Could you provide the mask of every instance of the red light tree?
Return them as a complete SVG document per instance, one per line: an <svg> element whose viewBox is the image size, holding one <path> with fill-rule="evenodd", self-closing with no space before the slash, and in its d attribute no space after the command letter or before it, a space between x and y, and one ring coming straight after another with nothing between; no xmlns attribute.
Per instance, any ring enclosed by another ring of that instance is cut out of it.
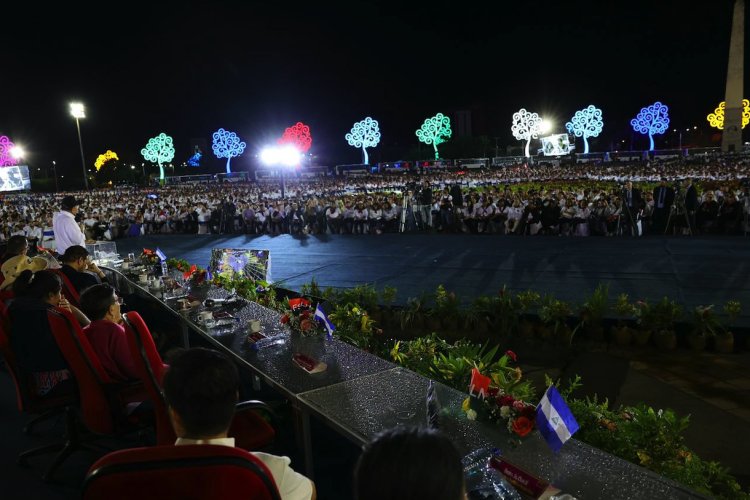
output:
<svg viewBox="0 0 750 500"><path fill-rule="evenodd" d="M312 142L312 138L310 134L310 127L298 121L294 126L286 128L282 137L278 140L278 144L290 144L296 147L302 153L306 152L310 149Z"/></svg>

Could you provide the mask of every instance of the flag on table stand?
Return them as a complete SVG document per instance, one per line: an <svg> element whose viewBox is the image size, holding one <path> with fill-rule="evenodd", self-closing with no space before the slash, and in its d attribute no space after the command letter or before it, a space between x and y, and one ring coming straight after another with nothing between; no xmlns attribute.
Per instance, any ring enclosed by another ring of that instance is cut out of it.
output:
<svg viewBox="0 0 750 500"><path fill-rule="evenodd" d="M156 254L162 262L167 260L167 258L165 254L157 247L155 252Z"/></svg>
<svg viewBox="0 0 750 500"><path fill-rule="evenodd" d="M570 439L575 432L580 428L572 413L555 386L550 386L543 396L536 409L536 425L540 432L554 452L558 452L566 441Z"/></svg>
<svg viewBox="0 0 750 500"><path fill-rule="evenodd" d="M333 324L328 318L322 308L320 303L318 303L313 317L323 323L327 330L327 338L331 339L335 330L335 326Z"/></svg>

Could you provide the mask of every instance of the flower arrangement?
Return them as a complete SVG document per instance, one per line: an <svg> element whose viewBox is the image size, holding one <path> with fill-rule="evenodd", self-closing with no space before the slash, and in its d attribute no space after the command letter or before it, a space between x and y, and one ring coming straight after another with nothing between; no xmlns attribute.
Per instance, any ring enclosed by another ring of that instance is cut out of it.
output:
<svg viewBox="0 0 750 500"><path fill-rule="evenodd" d="M147 265L151 265L158 264L160 261L158 256L154 250L143 248L140 258L143 264Z"/></svg>
<svg viewBox="0 0 750 500"><path fill-rule="evenodd" d="M299 332L303 335L311 336L325 333L325 329L320 322L314 320L314 312L311 308L311 302L305 298L292 298L287 300L285 306L286 312L281 316L280 320L281 324L288 325L294 331Z"/></svg>

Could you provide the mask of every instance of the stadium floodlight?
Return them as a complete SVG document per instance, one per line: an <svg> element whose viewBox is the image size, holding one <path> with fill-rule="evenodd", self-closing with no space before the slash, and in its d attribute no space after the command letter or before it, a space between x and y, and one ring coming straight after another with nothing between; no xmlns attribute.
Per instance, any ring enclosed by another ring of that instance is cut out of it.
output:
<svg viewBox="0 0 750 500"><path fill-rule="evenodd" d="M86 169L85 159L80 128L79 120L86 117L84 106L81 102L70 103L70 114L75 118L77 129L82 164L84 185L85 189L89 190Z"/></svg>
<svg viewBox="0 0 750 500"><path fill-rule="evenodd" d="M542 119L539 129L540 134L545 134L549 133L552 129L553 127L553 122L550 120L546 119Z"/></svg>
<svg viewBox="0 0 750 500"><path fill-rule="evenodd" d="M290 144L286 144L279 146L270 146L266 147L261 151L260 156L261 162L266 165L280 167L279 171L281 183L281 198L285 199L285 186L284 173L285 169L295 167L299 165L301 160L301 153L297 148Z"/></svg>
<svg viewBox="0 0 750 500"><path fill-rule="evenodd" d="M20 160L21 158L25 157L25 152L22 147L21 147L17 145L10 150L10 155L16 160Z"/></svg>

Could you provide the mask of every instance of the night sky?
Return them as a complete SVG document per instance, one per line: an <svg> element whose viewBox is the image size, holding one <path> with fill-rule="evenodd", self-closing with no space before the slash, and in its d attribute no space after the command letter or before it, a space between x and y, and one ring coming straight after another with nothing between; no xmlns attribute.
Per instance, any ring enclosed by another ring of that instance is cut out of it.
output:
<svg viewBox="0 0 750 500"><path fill-rule="evenodd" d="M246 168L259 148L280 136L285 128L301 120L311 126L314 153L322 165L360 162L360 153L342 138L355 122L369 116L379 120L383 138L379 153L371 154L373 160L396 160L417 144L414 132L429 115L472 109L475 134L496 138L500 147L517 144L510 132L511 114L523 106L555 121L559 133L575 111L593 103L603 109L605 129L593 150L606 150L614 141L631 140L629 121L644 106L659 100L669 105L673 128L699 126L699 134L711 135L705 116L723 99L732 8L732 0L715 0L700 3L659 0L644 1L490 2L463 0L388 6L375 2L196 2L166 5L109 2L89 11L68 1L49 6L35 1L3 7L2 65L0 69L0 133L26 148L29 166L46 166L56 159L60 173L80 171L77 135L67 104L75 99L85 103L87 118L80 122L88 162L110 148L126 161L141 162L139 154L148 139L163 131L175 137L176 162L188 159L192 138L203 138L210 145L211 133L220 127L237 132L249 145L245 155L232 161L235 170ZM641 138L634 144L643 148L648 140ZM224 161L212 160L219 171Z"/></svg>

